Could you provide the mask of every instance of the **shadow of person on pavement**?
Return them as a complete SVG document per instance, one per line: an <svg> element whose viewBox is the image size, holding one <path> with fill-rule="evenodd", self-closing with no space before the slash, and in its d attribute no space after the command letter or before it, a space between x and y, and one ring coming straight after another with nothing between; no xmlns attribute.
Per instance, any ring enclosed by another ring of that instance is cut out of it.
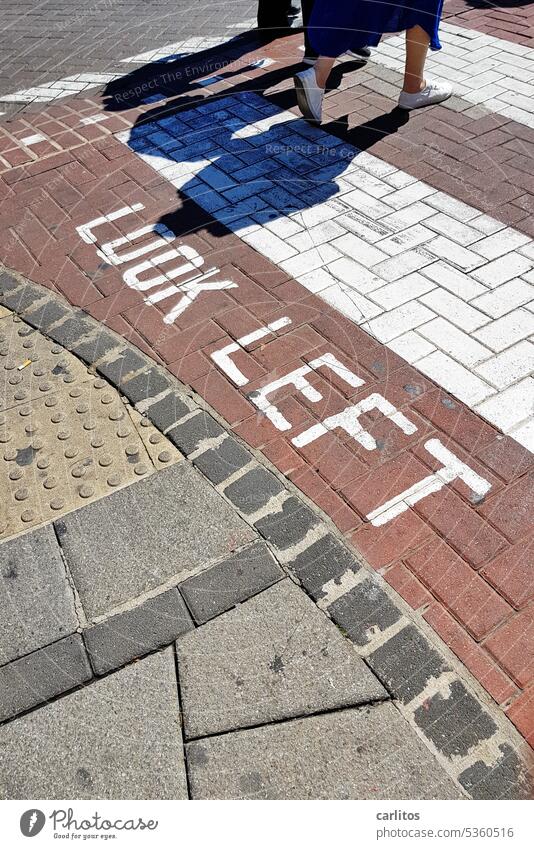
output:
<svg viewBox="0 0 534 849"><path fill-rule="evenodd" d="M397 108L347 132L347 116L324 127L316 127L289 110L295 106L295 95L290 79L301 63L288 66L256 55L250 41L238 39L238 44L183 60L144 67L107 85L104 96L107 111L122 113L134 122L130 129L119 134L120 140L177 192L176 209L166 210L152 227L168 242L198 232L223 253L212 260L214 267L202 273L203 258L186 242L123 273L126 284L144 295L145 304L156 305L181 292L180 298L165 315L164 323L182 325L181 313L201 289L232 288L234 284L210 278L220 270L214 265L229 263L225 239L232 232L276 263L293 256L297 265L290 271L298 277L308 269L301 267L301 255L309 250L317 251L322 265L341 256L341 252L308 232L316 225L341 215L366 217L365 207L390 189L380 179L383 166L366 153L375 142L396 131L408 120L408 114ZM146 279L145 271L179 255L189 260L171 271ZM168 282L192 271L195 277L180 284ZM295 231L299 233L299 246L284 243ZM332 84L339 85L344 69L336 69ZM371 187L371 195L356 190ZM220 64L215 74L211 60Z"/></svg>
<svg viewBox="0 0 534 849"><path fill-rule="evenodd" d="M167 100L137 118L131 130L123 136L129 148L174 185L181 200L193 200L216 220L232 230L240 232L251 226L262 225L304 210L338 196L347 185L342 175L358 164L358 154L370 148L376 141L398 130L408 120L407 113L395 108L389 113L343 133L335 132L343 127L343 119L324 128L314 127L293 113L284 111L295 105L294 90L271 91L293 74L300 64L282 68L268 64L268 70L260 71L265 58L249 57L255 48L252 40L241 37L219 49L168 63L147 66L109 84L104 93L107 111L126 111L151 101L142 83L158 81L155 95ZM344 70L337 68L332 85L339 85ZM354 174L348 181L355 189L359 185ZM248 57L236 68L234 63L247 53ZM234 78L236 83L222 87Z"/></svg>

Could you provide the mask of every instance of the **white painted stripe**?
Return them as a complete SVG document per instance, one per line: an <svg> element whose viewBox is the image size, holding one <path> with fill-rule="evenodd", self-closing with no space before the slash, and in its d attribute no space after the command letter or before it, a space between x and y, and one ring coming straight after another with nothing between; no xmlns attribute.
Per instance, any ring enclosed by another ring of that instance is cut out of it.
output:
<svg viewBox="0 0 534 849"><path fill-rule="evenodd" d="M71 76L35 87L0 96L0 102L27 103L47 103L85 91L110 82L120 77L120 74L106 74L96 73Z"/></svg>
<svg viewBox="0 0 534 849"><path fill-rule="evenodd" d="M361 152L249 92L197 106L195 116L211 117L207 130L195 133L195 144L207 143L209 160L197 159L187 145L181 162L178 148L173 148L173 166L179 164L178 175L169 181L302 284L395 351L401 346L402 356L438 384L532 451L534 410L529 392L534 381L515 365L521 349L500 364L508 332L511 348L534 334L534 243L519 233L365 152ZM159 146L171 137L183 141L192 131L185 112L143 128L143 134L123 133L118 137L163 177L168 175L169 155ZM497 243L489 243L487 233L498 232L504 256L493 260ZM523 399L510 417L509 395L520 391ZM509 296L511 282L521 290L521 308ZM265 152L253 165L248 164L248 154ZM215 126L218 143L209 146ZM501 287L502 300L494 317ZM244 167L235 167L241 154ZM531 296L525 305L526 286ZM491 294L491 305L482 299Z"/></svg>
<svg viewBox="0 0 534 849"><path fill-rule="evenodd" d="M109 116L103 113L100 113L81 119L80 124L86 126L95 124L107 120Z"/></svg>
<svg viewBox="0 0 534 849"><path fill-rule="evenodd" d="M21 143L27 147L34 145L47 140L45 136L41 134L37 133L20 139Z"/></svg>
<svg viewBox="0 0 534 849"><path fill-rule="evenodd" d="M200 52L221 46L229 40L227 35L222 36L189 38L171 43L153 50L146 51L140 54L123 59L121 62L126 64L163 63L171 62ZM238 24L236 28L242 27ZM246 29L245 24L242 29Z"/></svg>
<svg viewBox="0 0 534 849"><path fill-rule="evenodd" d="M28 103L37 102L46 103L94 88L120 78L127 75L123 72L114 74L92 73L74 75L34 87L9 94L0 96L0 102ZM236 36L221 35L212 37L200 37L185 39L121 60L122 64L168 63L208 50L222 46ZM245 31L256 23L252 19L231 26L226 29ZM275 61L264 57L252 65L255 67L266 67Z"/></svg>

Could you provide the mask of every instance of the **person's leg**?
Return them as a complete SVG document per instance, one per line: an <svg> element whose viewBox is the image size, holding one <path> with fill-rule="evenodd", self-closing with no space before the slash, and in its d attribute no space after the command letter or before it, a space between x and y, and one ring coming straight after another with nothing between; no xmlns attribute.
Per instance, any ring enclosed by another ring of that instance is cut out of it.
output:
<svg viewBox="0 0 534 849"><path fill-rule="evenodd" d="M316 80L319 88L324 89L333 66L335 62L335 58L329 57L321 56L317 58L314 67Z"/></svg>
<svg viewBox="0 0 534 849"><path fill-rule="evenodd" d="M441 81L430 81L425 78L424 72L425 64L430 43L430 37L422 27L416 26L406 31L406 56L403 89L399 97L398 103L399 107L408 111L443 102L451 96L452 88L448 83Z"/></svg>
<svg viewBox="0 0 534 849"><path fill-rule="evenodd" d="M406 53L405 68L403 90L409 93L419 93L425 86L424 69L430 42L429 35L420 26L416 26L406 31Z"/></svg>

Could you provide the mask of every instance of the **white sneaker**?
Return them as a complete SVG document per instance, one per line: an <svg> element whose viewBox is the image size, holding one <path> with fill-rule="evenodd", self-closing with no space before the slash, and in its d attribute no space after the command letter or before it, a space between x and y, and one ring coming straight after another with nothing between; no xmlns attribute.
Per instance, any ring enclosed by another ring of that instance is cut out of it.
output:
<svg viewBox="0 0 534 849"><path fill-rule="evenodd" d="M318 87L314 68L311 67L303 71L297 73L294 77L298 106L304 117L315 122L320 123L322 115L322 103L324 95L324 89Z"/></svg>
<svg viewBox="0 0 534 849"><path fill-rule="evenodd" d="M403 91L399 94L398 105L401 109L410 111L416 109L443 102L452 96L452 88L448 83L441 81L427 81L426 87L417 93L410 93Z"/></svg>

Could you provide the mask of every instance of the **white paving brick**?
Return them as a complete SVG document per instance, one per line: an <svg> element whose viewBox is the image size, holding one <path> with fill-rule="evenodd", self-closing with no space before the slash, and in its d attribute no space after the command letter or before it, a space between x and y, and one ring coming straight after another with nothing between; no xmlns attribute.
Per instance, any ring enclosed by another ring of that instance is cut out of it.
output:
<svg viewBox="0 0 534 849"><path fill-rule="evenodd" d="M446 290L435 288L433 291L419 298L419 300L439 315L446 318L460 328L468 333L479 328L488 322L488 316L477 310Z"/></svg>
<svg viewBox="0 0 534 849"><path fill-rule="evenodd" d="M470 220L470 226L476 229L480 230L480 232L486 235L491 235L504 229L506 225L494 219L488 215L482 214Z"/></svg>
<svg viewBox="0 0 534 849"><path fill-rule="evenodd" d="M360 237L370 244L373 244L391 235L394 230L385 224L385 218L381 221L374 221L363 215L360 215L356 212L350 212L338 216L333 220L342 227Z"/></svg>
<svg viewBox="0 0 534 849"><path fill-rule="evenodd" d="M287 240L291 246L295 248L298 252L303 252L312 248L330 241L347 233L339 224L334 221L326 221L308 230L304 230L292 236L289 236Z"/></svg>
<svg viewBox="0 0 534 849"><path fill-rule="evenodd" d="M391 186L361 168L357 168L344 174L345 181L355 188L361 189L373 197L377 198L381 198L395 191Z"/></svg>
<svg viewBox="0 0 534 849"><path fill-rule="evenodd" d="M429 309L416 301L412 301L382 315L368 323L364 328L370 331L381 342L387 343L399 336L431 320L435 316Z"/></svg>
<svg viewBox="0 0 534 849"><path fill-rule="evenodd" d="M526 257L531 258L529 259L534 260L534 241L528 240L530 241L519 249L519 253Z"/></svg>
<svg viewBox="0 0 534 849"><path fill-rule="evenodd" d="M504 391L476 406L476 411L485 418L505 433L509 433L513 429L534 416L534 379L530 377L515 384Z"/></svg>
<svg viewBox="0 0 534 849"><path fill-rule="evenodd" d="M280 262L296 255L298 251L287 243L264 228L249 234L243 240L261 252L267 254L275 262Z"/></svg>
<svg viewBox="0 0 534 849"><path fill-rule="evenodd" d="M378 220L392 212L392 207L387 205L384 202L372 197L359 189L353 191L342 195L343 202L348 204L359 212L369 217L373 220Z"/></svg>
<svg viewBox="0 0 534 849"><path fill-rule="evenodd" d="M342 212L344 207L334 200L317 204L293 213L289 216L292 221L302 228L310 229L326 221L332 220L338 212Z"/></svg>
<svg viewBox="0 0 534 849"><path fill-rule="evenodd" d="M381 310L373 303L355 291L341 283L339 283L321 292L321 296L326 302L357 323L360 324L377 315Z"/></svg>
<svg viewBox="0 0 534 849"><path fill-rule="evenodd" d="M438 213L426 219L424 226L441 234L463 246L467 246L478 240L482 239L482 235L478 230L471 227L444 213Z"/></svg>
<svg viewBox="0 0 534 849"><path fill-rule="evenodd" d="M480 214L478 210L452 197L441 192L438 192L427 198L426 203L438 210L445 213L462 222L468 222Z"/></svg>
<svg viewBox="0 0 534 849"><path fill-rule="evenodd" d="M390 228L395 231L400 231L417 224L435 214L435 209L422 202L416 202L398 211L392 213L381 220L381 224Z"/></svg>
<svg viewBox="0 0 534 849"><path fill-rule="evenodd" d="M470 271L483 264L485 260L475 253L457 244L453 241L442 236L438 236L426 245L426 249L439 258L453 265L462 271Z"/></svg>
<svg viewBox="0 0 534 849"><path fill-rule="evenodd" d="M354 260L347 257L342 257L331 262L328 266L328 270L332 274L339 280L347 284L352 288L364 295L384 285L383 279L374 274Z"/></svg>
<svg viewBox="0 0 534 849"><path fill-rule="evenodd" d="M504 256L499 258L473 271L473 276L478 280L491 288L498 286L529 271L532 267L532 261L516 252L512 252Z"/></svg>
<svg viewBox="0 0 534 849"><path fill-rule="evenodd" d="M497 352L503 351L515 343L534 334L534 316L527 310L520 308L492 322L474 333L475 337L486 346Z"/></svg>
<svg viewBox="0 0 534 849"><path fill-rule="evenodd" d="M435 346L422 337L415 331L410 331L398 337L389 343L388 347L412 365L435 350Z"/></svg>
<svg viewBox="0 0 534 849"><path fill-rule="evenodd" d="M427 266L423 271L424 275L428 277L435 282L463 300L468 301L480 295L487 293L487 289L481 284L475 281L468 275L456 269L444 262L436 262Z"/></svg>
<svg viewBox="0 0 534 849"><path fill-rule="evenodd" d="M279 263L280 267L284 269L289 274L295 277L300 274L325 266L341 256L341 253L334 248L329 244L324 244Z"/></svg>
<svg viewBox="0 0 534 849"><path fill-rule="evenodd" d="M530 238L524 234L520 233L509 228L489 236L473 245L472 249L489 260L494 260L530 242Z"/></svg>
<svg viewBox="0 0 534 849"><path fill-rule="evenodd" d="M392 174L397 173L396 167L364 151L359 151L353 162L353 170L362 168L378 178L382 178Z"/></svg>
<svg viewBox="0 0 534 849"><path fill-rule="evenodd" d="M320 292L330 287L339 283L339 280L335 277L325 268L320 267L294 278L311 292L315 294Z"/></svg>
<svg viewBox="0 0 534 849"><path fill-rule="evenodd" d="M24 137L20 139L21 143L27 147L34 145L47 140L45 136L39 133Z"/></svg>
<svg viewBox="0 0 534 849"><path fill-rule="evenodd" d="M390 310L429 292L435 288L435 284L417 272L415 272L402 278L402 279L373 290L371 296L372 300L379 304L384 310Z"/></svg>
<svg viewBox="0 0 534 849"><path fill-rule="evenodd" d="M304 228L291 218L283 216L285 217L277 217L275 220L266 222L264 226L269 230L282 239L286 239L298 233L304 232Z"/></svg>
<svg viewBox="0 0 534 849"><path fill-rule="evenodd" d="M391 206L395 209L401 209L414 203L421 200L426 199L435 194L437 190L422 182L418 181L387 196L387 204Z"/></svg>
<svg viewBox="0 0 534 849"><path fill-rule="evenodd" d="M390 236L385 239L378 242L376 246L387 254L393 256L417 247L428 241L434 234L423 225L417 224L416 225Z"/></svg>
<svg viewBox="0 0 534 849"><path fill-rule="evenodd" d="M384 182L393 187L399 189L411 184L412 183L417 181L417 178L407 173L400 171L396 171L384 177Z"/></svg>
<svg viewBox="0 0 534 849"><path fill-rule="evenodd" d="M493 357L475 368L476 373L499 389L503 389L534 372L534 344L528 341L523 341Z"/></svg>
<svg viewBox="0 0 534 849"><path fill-rule="evenodd" d="M357 261L365 266L371 267L384 260L387 259L387 254L352 233L348 233L336 239L332 242L332 246L348 256L353 258Z"/></svg>
<svg viewBox="0 0 534 849"><path fill-rule="evenodd" d="M491 356L491 351L467 334L460 330L450 322L443 318L439 317L419 328L419 333L440 349L467 367L472 367Z"/></svg>
<svg viewBox="0 0 534 849"><path fill-rule="evenodd" d="M434 380L437 384L472 408L493 393L494 389L487 384L472 372L441 351L436 351L417 361L417 368L428 377Z"/></svg>
<svg viewBox="0 0 534 849"><path fill-rule="evenodd" d="M534 453L534 418L531 418L528 422L516 428L512 429L508 434L531 452Z"/></svg>
<svg viewBox="0 0 534 849"><path fill-rule="evenodd" d="M392 282L401 278L428 265L432 262L432 257L426 251L414 249L390 258L374 266L373 271L385 281Z"/></svg>
<svg viewBox="0 0 534 849"><path fill-rule="evenodd" d="M472 300L471 305L484 312L495 319L502 316L516 308L534 301L534 286L520 278L516 278Z"/></svg>

